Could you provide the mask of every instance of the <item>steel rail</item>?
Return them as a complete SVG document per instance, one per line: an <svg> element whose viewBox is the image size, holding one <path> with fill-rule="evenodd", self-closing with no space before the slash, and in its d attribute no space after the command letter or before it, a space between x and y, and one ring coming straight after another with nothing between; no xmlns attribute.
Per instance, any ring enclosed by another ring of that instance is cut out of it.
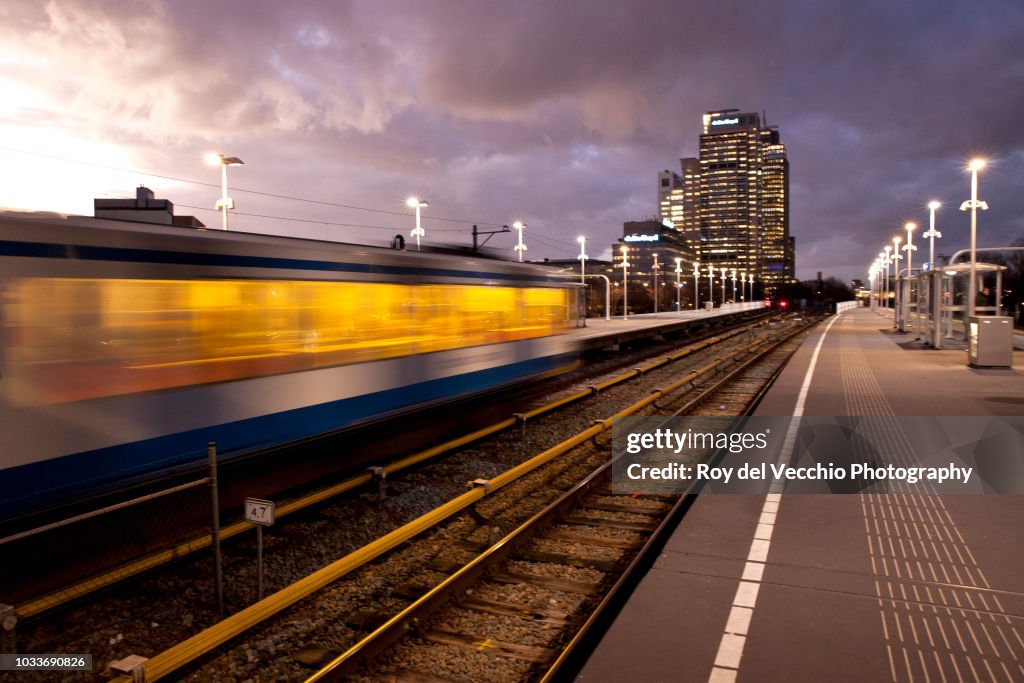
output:
<svg viewBox="0 0 1024 683"><path fill-rule="evenodd" d="M250 606L147 660L142 666L144 681L156 681L173 674L228 641L340 578L363 566L388 551L420 534L510 483L611 428L617 421L642 409L663 396L664 390L655 388L650 395L554 446L448 502L270 596ZM746 351L741 350L710 363L686 375L688 381L713 371L730 358ZM112 679L120 683L128 683L133 679L123 677ZM669 385L677 388L687 382L679 381Z"/></svg>
<svg viewBox="0 0 1024 683"><path fill-rule="evenodd" d="M381 653L413 628L416 623L448 601L453 591L473 580L483 571L483 565L502 559L522 534L566 505L568 500L581 492L610 466L609 461L504 538L351 647L308 679L307 683L338 680L353 673L358 664ZM737 356L750 352L748 346L713 361L662 388L653 390L651 394L603 420L596 421L594 425L558 445L554 448L565 452L611 428L623 418L634 414L666 395L703 375L709 374ZM522 465L506 472L487 483L492 486L503 486L525 473Z"/></svg>

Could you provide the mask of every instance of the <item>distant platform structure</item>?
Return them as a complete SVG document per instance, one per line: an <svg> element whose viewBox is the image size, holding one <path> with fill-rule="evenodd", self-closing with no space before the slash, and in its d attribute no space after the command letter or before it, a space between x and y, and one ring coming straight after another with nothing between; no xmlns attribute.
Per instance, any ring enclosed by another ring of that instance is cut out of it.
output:
<svg viewBox="0 0 1024 683"><path fill-rule="evenodd" d="M135 199L94 199L94 217L99 218L169 225L192 228L205 228L206 226L194 216L174 216L174 204L169 200L156 198L153 190L141 185L136 190Z"/></svg>

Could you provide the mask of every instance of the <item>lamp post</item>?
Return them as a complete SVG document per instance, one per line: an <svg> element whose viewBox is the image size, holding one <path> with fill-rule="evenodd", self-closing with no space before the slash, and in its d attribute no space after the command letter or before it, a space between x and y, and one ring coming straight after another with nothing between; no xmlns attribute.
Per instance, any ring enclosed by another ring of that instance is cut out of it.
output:
<svg viewBox="0 0 1024 683"><path fill-rule="evenodd" d="M889 267L892 263L891 255L891 246L887 245L884 248L884 263L885 271L884 276L885 304L885 308L889 308Z"/></svg>
<svg viewBox="0 0 1024 683"><path fill-rule="evenodd" d="M421 250L421 238L425 236L425 232L421 226L421 208L429 206L428 202L414 196L408 198L406 201L407 206L415 209L415 213L416 225L410 234L416 239L417 251Z"/></svg>
<svg viewBox="0 0 1024 683"><path fill-rule="evenodd" d="M883 282L886 275L887 264L884 260L883 256L881 252L876 260L876 302L875 304L876 308L881 308L883 287Z"/></svg>
<svg viewBox="0 0 1024 683"><path fill-rule="evenodd" d="M623 320L628 320L628 262L627 258L628 252L628 247L624 245L620 249L622 256L623 280L623 302L624 306L623 315Z"/></svg>
<svg viewBox="0 0 1024 683"><path fill-rule="evenodd" d="M913 295L914 282L912 268L912 252L918 248L912 242L912 234L914 229L916 229L916 223L909 222L904 225L907 232L907 242L903 248L907 253L908 267L907 292L906 300L903 305L906 317L909 317L911 304L914 298ZM904 325L907 325L905 320Z"/></svg>
<svg viewBox="0 0 1024 683"><path fill-rule="evenodd" d="M234 201L228 196L227 179L227 167L233 165L244 165L243 161L237 157L233 156L229 157L222 154L211 153L206 155L206 162L212 165L220 165L221 169L221 181L222 195L221 199L217 201L215 207L222 212L222 230L228 230L228 211L234 209Z"/></svg>
<svg viewBox="0 0 1024 683"><path fill-rule="evenodd" d="M752 302L753 300L753 295L754 275L755 274L752 273L748 274L750 287L750 296Z"/></svg>
<svg viewBox="0 0 1024 683"><path fill-rule="evenodd" d="M936 238L941 238L941 233L935 230L935 212L940 206L940 202L932 200L928 205L930 212L929 232L923 233L922 237L930 238L929 268L934 269L935 265L934 242Z"/></svg>
<svg viewBox="0 0 1024 683"><path fill-rule="evenodd" d="M974 159L969 163L968 168L972 173L971 182L971 199L962 203L960 210L971 209L971 237L968 300L968 321L975 313L975 299L977 295L976 270L976 253L977 209L988 210L987 202L977 200L977 174L985 165L985 161L981 159Z"/></svg>
<svg viewBox="0 0 1024 683"><path fill-rule="evenodd" d="M677 276L677 312L681 313L681 271L682 273L681 263L682 259L676 256L675 261L676 265L675 272Z"/></svg>
<svg viewBox="0 0 1024 683"><path fill-rule="evenodd" d="M722 299L722 306L724 307L726 300L726 276L727 270L724 266L720 268L721 273L721 277Z"/></svg>
<svg viewBox="0 0 1024 683"><path fill-rule="evenodd" d="M580 245L580 253L578 257L581 264L581 284L585 284L585 261L587 257L585 253L585 247L586 237L581 235L577 239Z"/></svg>
<svg viewBox="0 0 1024 683"><path fill-rule="evenodd" d="M737 270L732 268L731 273L733 298L733 302L736 303L736 288Z"/></svg>
<svg viewBox="0 0 1024 683"><path fill-rule="evenodd" d="M912 222L905 223L905 228L907 232L907 242L902 248L907 251L908 269L908 278L912 278L912 252L918 248L912 243L912 233L916 228L916 224Z"/></svg>
<svg viewBox="0 0 1024 683"><path fill-rule="evenodd" d="M658 306L659 300L658 291L659 283L658 279L660 266L657 253L652 253L653 261L654 291L654 314L658 314Z"/></svg>
<svg viewBox="0 0 1024 683"><path fill-rule="evenodd" d="M741 302L745 302L746 296L746 279L747 275L746 272L740 272L740 284L741 298Z"/></svg>
<svg viewBox="0 0 1024 683"><path fill-rule="evenodd" d="M877 257L867 270L867 279L871 284L871 291L867 299L868 303L872 309L878 300L879 270L879 260Z"/></svg>
<svg viewBox="0 0 1024 683"><path fill-rule="evenodd" d="M900 254L900 247L901 237L895 236L893 239L893 253L892 257L894 268L894 296L893 300L894 322L894 326L897 326L899 290L900 279L899 268L899 260L903 260Z"/></svg>
<svg viewBox="0 0 1024 683"><path fill-rule="evenodd" d="M518 253L518 262L523 263L523 253L527 248L523 241L523 229L528 226L520 221L515 221L512 225L518 232L518 242L513 249Z"/></svg>
<svg viewBox="0 0 1024 683"><path fill-rule="evenodd" d="M693 307L695 312L699 306L699 286L698 277L699 279L700 265L698 261L694 263L693 275L694 281L694 303Z"/></svg>
<svg viewBox="0 0 1024 683"><path fill-rule="evenodd" d="M709 300L712 304L712 309L714 306L714 300L713 295L714 287L713 283L714 271L714 265L709 263L708 268L709 294Z"/></svg>

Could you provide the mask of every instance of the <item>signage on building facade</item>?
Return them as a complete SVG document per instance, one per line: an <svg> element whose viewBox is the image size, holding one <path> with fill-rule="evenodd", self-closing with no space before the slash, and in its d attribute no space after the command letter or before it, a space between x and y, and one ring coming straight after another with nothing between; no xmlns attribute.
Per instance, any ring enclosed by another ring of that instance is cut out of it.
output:
<svg viewBox="0 0 1024 683"><path fill-rule="evenodd" d="M739 124L739 118L727 118L725 119L720 119L711 121L712 126L728 125Z"/></svg>
<svg viewBox="0 0 1024 683"><path fill-rule="evenodd" d="M635 234L631 235L625 235L622 239L626 242L652 242L660 240L660 236L656 234Z"/></svg>

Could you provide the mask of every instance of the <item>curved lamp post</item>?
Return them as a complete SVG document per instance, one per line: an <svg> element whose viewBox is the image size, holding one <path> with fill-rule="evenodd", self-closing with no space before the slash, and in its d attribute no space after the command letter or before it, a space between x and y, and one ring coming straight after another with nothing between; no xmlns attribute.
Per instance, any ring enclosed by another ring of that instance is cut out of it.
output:
<svg viewBox="0 0 1024 683"><path fill-rule="evenodd" d="M628 247L624 244L620 249L622 256L623 280L623 301L624 305L623 316L623 320L628 320L628 262L627 258L628 252Z"/></svg>
<svg viewBox="0 0 1024 683"><path fill-rule="evenodd" d="M429 206L428 202L414 196L408 198L406 201L407 206L415 209L415 214L416 226L411 232L411 236L415 237L418 252L421 248L421 238L426 236L421 224L421 208Z"/></svg>
<svg viewBox="0 0 1024 683"><path fill-rule="evenodd" d="M694 303L693 307L695 311L699 306L699 281L698 281L700 269L700 264L699 261L694 262L693 276L694 280Z"/></svg>
<svg viewBox="0 0 1024 683"><path fill-rule="evenodd" d="M985 167L985 161L981 159L974 159L969 163L968 168L971 172L971 199L962 203L960 210L971 209L971 238L968 300L967 305L968 319L975 315L975 299L977 295L976 270L977 209L988 210L987 202L977 200L977 172Z"/></svg>
<svg viewBox="0 0 1024 683"><path fill-rule="evenodd" d="M228 211L235 209L233 200L228 196L227 179L227 167L234 165L244 165L243 161L237 157L222 154L210 153L205 156L206 162L212 165L220 165L222 171L221 176L222 198L216 202L215 208L222 212L222 230L228 230Z"/></svg>

